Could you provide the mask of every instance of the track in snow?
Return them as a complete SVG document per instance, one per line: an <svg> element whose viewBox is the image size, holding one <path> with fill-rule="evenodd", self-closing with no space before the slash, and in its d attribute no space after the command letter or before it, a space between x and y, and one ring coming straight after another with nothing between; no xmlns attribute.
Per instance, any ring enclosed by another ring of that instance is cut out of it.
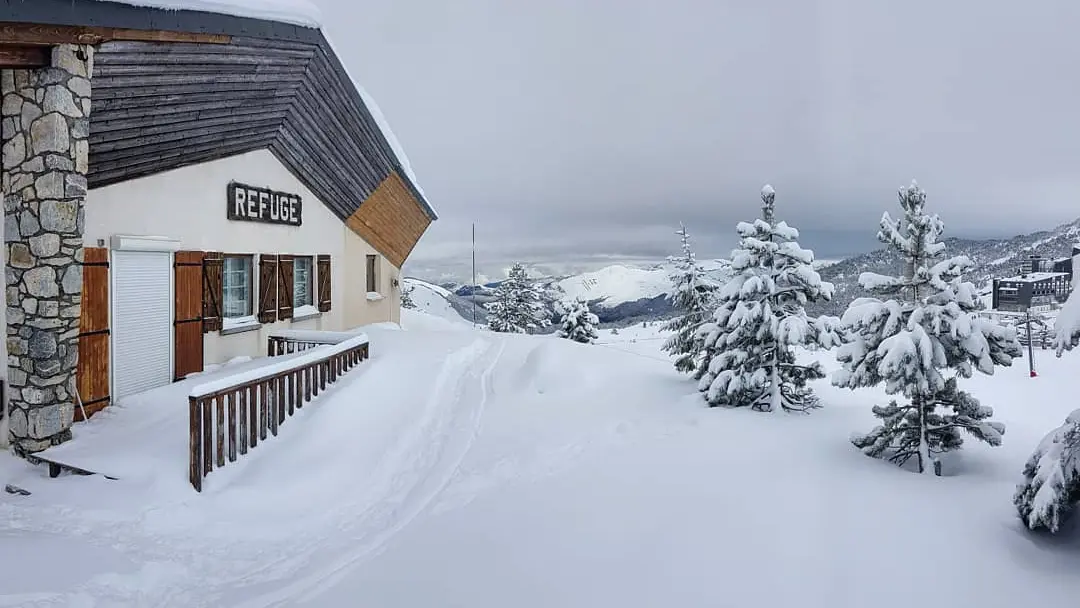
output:
<svg viewBox="0 0 1080 608"><path fill-rule="evenodd" d="M278 606L296 599L308 599L333 585L358 564L375 555L397 534L428 509L451 480L474 441L491 391L491 377L503 353L505 342L479 339L452 354L445 359L418 423L401 440L392 454L383 462L375 479L368 481L377 489L362 514L343 530L326 530L334 535L305 543L300 560L290 560L297 569L312 567L314 571L272 591L250 598L237 605L243 608ZM313 565L311 558L340 549L338 557L327 565ZM350 517L345 508L334 509L344 518ZM297 555L296 547L290 553Z"/></svg>

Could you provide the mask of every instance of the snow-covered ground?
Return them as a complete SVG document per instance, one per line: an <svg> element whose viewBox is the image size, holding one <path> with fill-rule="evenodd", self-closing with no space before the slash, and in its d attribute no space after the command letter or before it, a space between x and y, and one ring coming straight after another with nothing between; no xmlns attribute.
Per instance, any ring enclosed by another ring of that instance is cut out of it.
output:
<svg viewBox="0 0 1080 608"><path fill-rule="evenodd" d="M1011 495L1024 461L1041 437L1077 405L1068 396L1079 355L1036 351L1040 377L1030 380L1024 362L966 383L1008 425L1003 447L992 448L973 440L945 465L945 477L921 476L861 455L847 440L852 431L866 431L876 423L868 408L884 396L877 390L845 391L817 383L826 407L806 416L704 408L692 381L675 373L659 348L658 324L600 332L600 345L582 345L559 339L473 331L421 312L403 311L404 331L385 325L363 328L372 341L372 358L280 428L281 433L238 462L211 474L201 495L186 486L186 462L155 455L152 474L109 479L65 475L50 481L45 470L0 454L0 483L14 483L33 492L30 497L0 493L0 606L681 606L847 608L1074 605L1080 594L1080 526L1051 539L1026 533L1013 511ZM220 370L120 407L183 408L182 396ZM187 425L140 428L145 436L184 443ZM132 448L118 441L116 455Z"/></svg>

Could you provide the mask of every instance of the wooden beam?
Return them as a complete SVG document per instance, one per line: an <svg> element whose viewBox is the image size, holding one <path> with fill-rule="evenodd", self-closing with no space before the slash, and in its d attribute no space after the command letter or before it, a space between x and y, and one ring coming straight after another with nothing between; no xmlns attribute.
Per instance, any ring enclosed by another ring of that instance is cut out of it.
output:
<svg viewBox="0 0 1080 608"><path fill-rule="evenodd" d="M37 46L24 46L0 45L0 68L15 68L19 69L38 68L47 66L50 62L50 58L47 47Z"/></svg>
<svg viewBox="0 0 1080 608"><path fill-rule="evenodd" d="M94 45L113 40L218 44L227 44L231 42L231 36L226 35L201 33L76 26L47 25L5 22L0 22L0 46L11 44L22 45L89 44Z"/></svg>

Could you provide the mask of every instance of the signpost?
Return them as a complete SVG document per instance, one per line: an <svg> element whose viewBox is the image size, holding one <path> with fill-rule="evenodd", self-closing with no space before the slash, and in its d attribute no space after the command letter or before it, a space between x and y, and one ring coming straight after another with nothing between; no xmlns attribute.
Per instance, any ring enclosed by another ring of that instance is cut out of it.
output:
<svg viewBox="0 0 1080 608"><path fill-rule="evenodd" d="M1034 338L1031 325L1031 310L1029 306L1026 312L1026 316L1025 323L1026 321L1027 341L1029 365L1029 377L1038 377L1034 367L1033 358L1033 344Z"/></svg>

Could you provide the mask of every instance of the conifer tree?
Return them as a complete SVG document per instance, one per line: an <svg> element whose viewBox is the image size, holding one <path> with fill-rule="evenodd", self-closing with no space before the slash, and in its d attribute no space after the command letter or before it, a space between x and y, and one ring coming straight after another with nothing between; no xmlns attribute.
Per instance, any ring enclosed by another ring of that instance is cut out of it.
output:
<svg viewBox="0 0 1080 608"><path fill-rule="evenodd" d="M698 363L703 349L703 337L698 334L698 330L707 320L713 309L713 298L718 285L707 277L704 270L697 262L690 243L690 238L684 225L680 224L680 230L675 233L681 237L682 255L669 260L674 264L674 269L670 276L673 286L669 299L676 311L681 313L664 324L661 329L675 333L663 343L662 350L675 357L674 367L681 372L693 372Z"/></svg>
<svg viewBox="0 0 1080 608"><path fill-rule="evenodd" d="M833 284L823 281L813 266L813 252L799 247L797 230L774 218L775 192L768 184L761 191L763 217L751 223L740 222L735 229L741 238L739 248L733 251L731 266L734 276L717 294L718 306L711 321L700 328L705 354L695 374L709 404L713 406L747 406L762 411L805 410L818 406L817 398L807 385L807 381L826 377L819 363L800 364L795 358L794 347L831 347L836 341L832 318L812 319L804 311L807 303L832 298Z"/></svg>
<svg viewBox="0 0 1080 608"><path fill-rule="evenodd" d="M898 191L904 219L894 221L887 211L881 219L878 240L897 250L905 264L902 276L887 276L866 272L859 276L861 286L882 298L868 297L855 300L841 318L847 342L836 353L843 367L833 377L833 385L855 389L883 384L887 395L902 394L906 402L893 401L872 411L883 423L867 434L853 436L852 443L869 456L888 459L901 465L914 458L918 472L941 471L936 455L962 447L961 430L993 446L1000 445L1005 425L989 420L994 411L958 388L958 378L970 378L975 370L990 375L997 365L1009 366L1022 352L1014 331L976 315L978 296L974 286L960 278L973 264L966 256L945 257L945 244L939 240L945 228L941 220L924 212L926 193L914 182Z"/></svg>
<svg viewBox="0 0 1080 608"><path fill-rule="evenodd" d="M598 317L590 311L588 303L584 298L578 297L572 301L560 304L559 308L563 315L558 335L576 342L590 344L599 337L596 326L599 322Z"/></svg>
<svg viewBox="0 0 1080 608"><path fill-rule="evenodd" d="M401 291L401 307L408 309L416 309L417 307L412 298L412 293L416 287L412 285L406 285Z"/></svg>
<svg viewBox="0 0 1080 608"><path fill-rule="evenodd" d="M516 262L509 271L508 278L496 288L493 301L487 303L489 329L496 332L513 333L527 333L550 325L549 315L539 288L530 281L523 265Z"/></svg>
<svg viewBox="0 0 1080 608"><path fill-rule="evenodd" d="M1067 516L1080 502L1080 409L1076 409L1066 417L1065 422L1046 435L1026 462L1023 471L1023 480L1017 487L1014 496L1014 504L1022 521L1031 529L1044 528L1055 534ZM1054 346L1058 357L1080 345L1080 297L1075 286L1066 303L1059 312L1055 325Z"/></svg>

